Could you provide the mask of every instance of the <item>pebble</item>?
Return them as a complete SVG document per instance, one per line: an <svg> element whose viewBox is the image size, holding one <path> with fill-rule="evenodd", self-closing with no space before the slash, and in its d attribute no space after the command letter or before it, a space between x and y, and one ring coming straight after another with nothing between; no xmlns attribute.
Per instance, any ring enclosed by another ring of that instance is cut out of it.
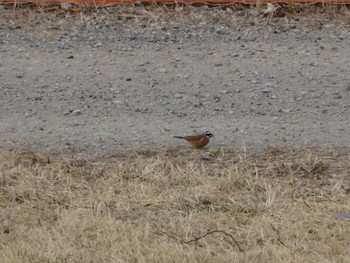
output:
<svg viewBox="0 0 350 263"><path fill-rule="evenodd" d="M258 10L254 9L249 9L248 12L249 15L254 16L254 17L259 16L260 12Z"/></svg>
<svg viewBox="0 0 350 263"><path fill-rule="evenodd" d="M338 218L350 221L350 211L345 211L347 212L340 212L335 215L338 217Z"/></svg>
<svg viewBox="0 0 350 263"><path fill-rule="evenodd" d="M16 78L23 78L24 76L24 74L16 74L16 76L15 74Z"/></svg>
<svg viewBox="0 0 350 263"><path fill-rule="evenodd" d="M79 136L65 132L77 122L86 121L82 126L88 142L99 131L115 139L112 148L121 143L119 138L123 138L125 145L132 145L139 141L149 140L150 146L167 144L168 137L158 134L160 127L168 126L170 135L177 129L189 130L189 125L195 125L198 130L212 129L220 134L215 138L217 145L224 142L223 138L236 127L244 127L250 123L244 130L247 137L238 132L234 146L242 146L248 141L260 141L252 146L264 144L260 125L267 126L263 133L274 143L273 131L278 130L280 139L288 132L297 138L301 126L305 126L304 138L299 138L287 143L299 145L306 140L340 144L345 141L347 134L343 132L344 138L329 135L348 126L350 86L346 64L348 29L335 19L331 31L322 29L305 31L308 18L301 16L294 18L274 17L269 21L256 9L227 12L223 9L210 8L205 12L199 7L191 18L197 23L189 23L171 16L176 19L136 18L121 18L116 10L97 10L73 20L67 12L60 17L50 13L35 18L39 23L29 21L11 23L3 19L2 30L3 36L0 40L2 69L0 88L1 116L13 117L12 124L4 118L5 127L18 123L26 117L18 137L25 138L27 131L34 127L33 132L46 127L34 123L45 115L53 135L42 139L52 147L60 147L57 136L75 143ZM321 124L308 125L310 120L319 119L318 113L324 118L324 131L319 134ZM334 114L341 112L343 121L332 115L332 119L327 119L325 114ZM1 136L0 140L4 138L18 135L9 133ZM60 28L52 30L46 25L53 25ZM319 17L323 24L331 22ZM285 130L275 129L282 124ZM28 108L38 111L34 115ZM26 30L35 25L34 31ZM118 126L118 134L113 132ZM159 141L153 140L159 135ZM95 132L90 132L93 125ZM328 127L336 123L335 127Z"/></svg>
<svg viewBox="0 0 350 263"><path fill-rule="evenodd" d="M97 43L92 46L95 48L99 48L103 46L102 43L98 43L100 42Z"/></svg>
<svg viewBox="0 0 350 263"><path fill-rule="evenodd" d="M146 108L142 107L138 108L135 109L136 112L145 113L149 112L150 111Z"/></svg>
<svg viewBox="0 0 350 263"><path fill-rule="evenodd" d="M338 37L339 40L342 40L350 38L350 32L348 31L341 31L340 35Z"/></svg>
<svg viewBox="0 0 350 263"><path fill-rule="evenodd" d="M213 100L214 98L214 102L217 102L215 103L220 102L221 98L218 96L214 96Z"/></svg>
<svg viewBox="0 0 350 263"><path fill-rule="evenodd" d="M82 114L83 113L79 110L74 110L72 113L72 115L77 116Z"/></svg>

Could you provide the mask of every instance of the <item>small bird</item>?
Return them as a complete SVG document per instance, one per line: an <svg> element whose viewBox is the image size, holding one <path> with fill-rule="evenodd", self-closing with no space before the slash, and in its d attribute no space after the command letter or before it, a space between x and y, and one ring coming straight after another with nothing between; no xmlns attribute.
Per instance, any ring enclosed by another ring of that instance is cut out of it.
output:
<svg viewBox="0 0 350 263"><path fill-rule="evenodd" d="M174 136L174 138L177 138L186 140L195 148L202 148L208 144L211 137L214 137L212 133L209 131L204 132L206 133L196 135L188 136Z"/></svg>

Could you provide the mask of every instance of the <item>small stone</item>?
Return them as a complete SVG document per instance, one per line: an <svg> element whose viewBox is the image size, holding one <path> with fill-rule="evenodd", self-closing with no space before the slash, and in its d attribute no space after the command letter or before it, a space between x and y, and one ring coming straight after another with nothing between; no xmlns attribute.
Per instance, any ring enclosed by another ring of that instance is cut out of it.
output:
<svg viewBox="0 0 350 263"><path fill-rule="evenodd" d="M178 93L177 93L173 96L176 98L182 98L184 96L182 94Z"/></svg>
<svg viewBox="0 0 350 263"><path fill-rule="evenodd" d="M279 28L278 27L274 27L272 31L274 34L279 34L281 32Z"/></svg>
<svg viewBox="0 0 350 263"><path fill-rule="evenodd" d="M75 116L77 116L82 114L83 113L79 110L75 110L71 113Z"/></svg>
<svg viewBox="0 0 350 263"><path fill-rule="evenodd" d="M142 107L138 108L135 109L136 112L145 113L149 112L150 111L146 108Z"/></svg>
<svg viewBox="0 0 350 263"><path fill-rule="evenodd" d="M339 38L338 36L339 40L343 40L349 38L350 36L350 32L346 31L342 31L339 36Z"/></svg>
<svg viewBox="0 0 350 263"><path fill-rule="evenodd" d="M327 111L329 110L325 109L320 112L323 114L327 114L329 112Z"/></svg>
<svg viewBox="0 0 350 263"><path fill-rule="evenodd" d="M182 117L186 117L187 115L187 113L176 113L176 116L181 118Z"/></svg>
<svg viewBox="0 0 350 263"><path fill-rule="evenodd" d="M244 16L245 14L245 12L244 12L240 10L233 13L237 16Z"/></svg>
<svg viewBox="0 0 350 263"><path fill-rule="evenodd" d="M348 211L346 212L341 212L337 213L337 217L342 218L340 219L350 220L350 212Z"/></svg>
<svg viewBox="0 0 350 263"><path fill-rule="evenodd" d="M62 113L64 115L68 115L72 113L72 110L67 110Z"/></svg>
<svg viewBox="0 0 350 263"><path fill-rule="evenodd" d="M221 98L218 96L214 96L214 102L220 102Z"/></svg>
<svg viewBox="0 0 350 263"><path fill-rule="evenodd" d="M157 72L162 73L167 73L167 69L165 68L161 68L157 70L159 71Z"/></svg>
<svg viewBox="0 0 350 263"><path fill-rule="evenodd" d="M98 43L100 42L96 43L93 47L95 48L99 48L103 46L102 43Z"/></svg>
<svg viewBox="0 0 350 263"><path fill-rule="evenodd" d="M260 14L258 10L254 9L249 9L248 12L249 15L257 17L255 16L258 16Z"/></svg>
<svg viewBox="0 0 350 263"><path fill-rule="evenodd" d="M323 25L324 26L322 27L327 29L335 27L335 25L333 24L327 24Z"/></svg>

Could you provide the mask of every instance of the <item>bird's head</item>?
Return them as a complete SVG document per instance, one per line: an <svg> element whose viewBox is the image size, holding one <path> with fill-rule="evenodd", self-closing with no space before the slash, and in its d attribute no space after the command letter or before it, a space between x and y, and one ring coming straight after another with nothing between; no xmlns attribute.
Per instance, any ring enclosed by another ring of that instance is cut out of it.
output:
<svg viewBox="0 0 350 263"><path fill-rule="evenodd" d="M214 137L214 135L209 131L207 131L203 134L209 138Z"/></svg>

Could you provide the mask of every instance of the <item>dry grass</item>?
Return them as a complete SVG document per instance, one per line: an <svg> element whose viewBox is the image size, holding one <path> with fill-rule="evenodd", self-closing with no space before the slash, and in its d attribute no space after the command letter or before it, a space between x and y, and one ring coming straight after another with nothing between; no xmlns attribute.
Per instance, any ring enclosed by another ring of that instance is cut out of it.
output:
<svg viewBox="0 0 350 263"><path fill-rule="evenodd" d="M90 30L93 35L103 32L107 35L121 29L126 30L133 27L143 31L146 27L161 35L166 31L175 34L189 30L201 35L201 32L217 32L213 35L226 35L227 30L247 29L252 28L254 33L257 29L269 30L269 26L278 26L279 30L283 32L299 27L305 27L314 30L327 30L334 33L334 27L328 25L334 25L348 28L350 24L350 5L342 4L337 5L323 4L276 4L276 12L265 14L267 4L252 4L248 5L240 4L213 5L199 4L158 4L154 3L146 4L128 4L95 6L93 1L86 0L83 5L71 5L65 8L56 4L8 4L0 5L0 32L10 29L11 32L18 29L26 34L26 38L34 36L52 41L68 35L75 34L80 40L82 36L75 32Z"/></svg>
<svg viewBox="0 0 350 263"><path fill-rule="evenodd" d="M251 154L219 150L210 152L206 151L163 150L140 152L126 152L112 156L88 160L33 153L0 152L0 262L230 262L350 262L350 222L337 217L337 213L350 211L350 149L314 149L288 150L277 148L271 148L263 152Z"/></svg>
<svg viewBox="0 0 350 263"><path fill-rule="evenodd" d="M201 19L205 22L211 22L211 20L220 21L225 21L233 16L232 11L245 11L253 9L261 11L261 17L267 7L266 3L257 2L250 4L235 3L219 4L196 3L196 4L175 2L173 3L154 3L114 4L98 5L92 0L84 0L81 5L70 4L65 8L59 4L49 3L44 3L42 0L35 3L3 3L3 9L15 11L11 13L6 13L6 17L11 17L13 19L22 15L50 13L50 12L71 14L73 18L75 13L79 17L81 13L90 14L95 13L99 15L103 14L128 19L139 19L164 20L192 22L197 19ZM350 4L304 3L280 3L275 5L277 9L273 16L277 18L281 17L292 18L301 18L305 17L310 19L310 16L315 19L319 17L326 17L330 19L348 18L350 13ZM246 13L241 14L246 20L249 15Z"/></svg>

